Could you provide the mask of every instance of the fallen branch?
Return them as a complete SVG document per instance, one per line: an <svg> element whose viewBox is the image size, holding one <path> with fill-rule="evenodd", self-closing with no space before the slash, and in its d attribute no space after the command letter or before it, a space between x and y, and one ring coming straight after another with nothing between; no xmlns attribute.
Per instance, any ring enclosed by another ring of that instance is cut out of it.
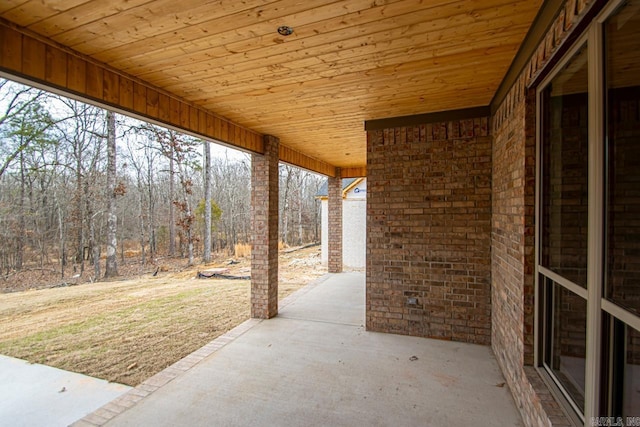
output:
<svg viewBox="0 0 640 427"><path fill-rule="evenodd" d="M239 280L250 280L252 276L237 276L205 271L203 272L198 271L196 277L198 279L216 279Z"/></svg>
<svg viewBox="0 0 640 427"><path fill-rule="evenodd" d="M290 253L298 251L312 247L317 246L321 245L320 244L319 242L315 242L303 246L290 249L282 251L284 252L282 253Z"/></svg>
<svg viewBox="0 0 640 427"><path fill-rule="evenodd" d="M75 283L63 282L61 283L60 283L49 286L49 288L58 288L65 287L76 286L79 284Z"/></svg>

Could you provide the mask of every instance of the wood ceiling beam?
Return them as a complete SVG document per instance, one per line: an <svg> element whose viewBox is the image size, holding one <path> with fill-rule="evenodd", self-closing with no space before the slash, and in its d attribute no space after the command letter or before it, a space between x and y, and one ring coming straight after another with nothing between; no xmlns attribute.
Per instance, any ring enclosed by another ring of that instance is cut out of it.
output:
<svg viewBox="0 0 640 427"><path fill-rule="evenodd" d="M115 109L127 114L180 130L206 139L216 141L246 151L260 154L264 153L263 134L250 130L150 84L93 60L45 38L36 36L19 29L7 21L0 20L0 72L8 76L105 107ZM328 176L335 176L335 167L281 144L282 161Z"/></svg>
<svg viewBox="0 0 640 427"><path fill-rule="evenodd" d="M281 162L287 163L307 170L331 177L335 177L336 173L336 168L330 164L306 155L290 147L281 144L279 147L279 157Z"/></svg>
<svg viewBox="0 0 640 427"><path fill-rule="evenodd" d="M344 178L355 178L366 177L366 167L349 167L347 168L341 168L341 177Z"/></svg>

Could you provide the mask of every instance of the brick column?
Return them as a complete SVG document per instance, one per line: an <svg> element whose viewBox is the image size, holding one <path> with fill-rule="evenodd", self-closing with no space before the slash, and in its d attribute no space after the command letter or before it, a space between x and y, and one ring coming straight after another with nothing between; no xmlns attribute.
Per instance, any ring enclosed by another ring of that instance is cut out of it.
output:
<svg viewBox="0 0 640 427"><path fill-rule="evenodd" d="M266 319L276 316L278 311L278 203L279 183L278 179L279 139L268 135L264 137L265 155L253 154L252 159L252 184L251 207L252 243L251 262L251 317Z"/></svg>
<svg viewBox="0 0 640 427"><path fill-rule="evenodd" d="M342 229L342 181L340 168L336 168L336 177L329 177L328 180L328 273L337 273L342 272L343 268Z"/></svg>

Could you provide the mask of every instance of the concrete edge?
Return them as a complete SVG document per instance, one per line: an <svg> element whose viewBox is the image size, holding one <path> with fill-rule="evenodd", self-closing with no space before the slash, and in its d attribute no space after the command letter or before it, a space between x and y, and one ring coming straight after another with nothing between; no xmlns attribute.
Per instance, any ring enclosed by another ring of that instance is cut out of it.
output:
<svg viewBox="0 0 640 427"><path fill-rule="evenodd" d="M293 303L306 294L315 288L319 285L335 275L337 273L327 273L322 276L310 282L280 301L279 302L279 309L287 306Z"/></svg>
<svg viewBox="0 0 640 427"><path fill-rule="evenodd" d="M250 318L207 344L144 381L124 394L70 425L74 427L100 427L146 398L165 385L194 367L202 361L262 322L262 319ZM335 275L330 272L312 281L279 302L279 307L282 308L293 303L319 285Z"/></svg>

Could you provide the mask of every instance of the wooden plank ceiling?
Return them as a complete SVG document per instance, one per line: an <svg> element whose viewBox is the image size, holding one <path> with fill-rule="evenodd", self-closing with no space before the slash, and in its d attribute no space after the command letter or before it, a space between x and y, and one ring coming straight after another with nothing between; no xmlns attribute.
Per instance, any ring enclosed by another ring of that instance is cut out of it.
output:
<svg viewBox="0 0 640 427"><path fill-rule="evenodd" d="M356 168L366 166L366 138L362 122L368 120L488 105L541 5L542 0L242 0L29 0L3 0L0 4L0 17L10 23L174 95L198 107L218 114L241 126L259 133L277 135L285 146L337 167ZM293 27L293 34L284 37L276 29L283 25Z"/></svg>

